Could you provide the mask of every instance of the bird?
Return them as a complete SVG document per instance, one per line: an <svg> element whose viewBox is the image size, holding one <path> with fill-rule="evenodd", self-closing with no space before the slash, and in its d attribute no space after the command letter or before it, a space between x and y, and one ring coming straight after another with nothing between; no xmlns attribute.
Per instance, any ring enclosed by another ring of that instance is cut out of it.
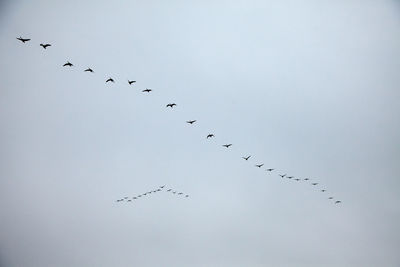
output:
<svg viewBox="0 0 400 267"><path fill-rule="evenodd" d="M328 199L333 199L333 197L329 197Z"/></svg>
<svg viewBox="0 0 400 267"><path fill-rule="evenodd" d="M336 203L334 204L337 204L342 203L340 202L342 201L338 200L334 202Z"/></svg>
<svg viewBox="0 0 400 267"><path fill-rule="evenodd" d="M161 189L157 189L156 191L161 191Z"/></svg>
<svg viewBox="0 0 400 267"><path fill-rule="evenodd" d="M90 68L88 68L83 71L85 72L89 72L93 73L94 71Z"/></svg>
<svg viewBox="0 0 400 267"><path fill-rule="evenodd" d="M168 189L167 192L169 192L173 189Z"/></svg>
<svg viewBox="0 0 400 267"><path fill-rule="evenodd" d="M250 155L246 157L242 157L243 159L247 161L251 156L252 155Z"/></svg>
<svg viewBox="0 0 400 267"><path fill-rule="evenodd" d="M28 39L22 38L21 35L18 39L17 37L16 39L24 43L31 40L32 39Z"/></svg>
<svg viewBox="0 0 400 267"><path fill-rule="evenodd" d="M131 83L136 83L136 81L132 80L133 81L128 80L129 85L133 84Z"/></svg>
<svg viewBox="0 0 400 267"><path fill-rule="evenodd" d="M164 188L166 186L164 185L162 186L160 186L160 188Z"/></svg>
<svg viewBox="0 0 400 267"><path fill-rule="evenodd" d="M206 138L208 138L206 139L210 138L214 137L214 134L208 134Z"/></svg>
<svg viewBox="0 0 400 267"><path fill-rule="evenodd" d="M130 202L133 200L130 199L126 201Z"/></svg>
<svg viewBox="0 0 400 267"><path fill-rule="evenodd" d="M175 194L178 192L174 191L171 193Z"/></svg>
<svg viewBox="0 0 400 267"><path fill-rule="evenodd" d="M178 195L182 195L184 193L180 192L179 191Z"/></svg>
<svg viewBox="0 0 400 267"><path fill-rule="evenodd" d="M287 174L279 174L280 177L284 178L286 175Z"/></svg>
<svg viewBox="0 0 400 267"><path fill-rule="evenodd" d="M195 120L189 120L191 121L186 121L187 123L192 124L197 121Z"/></svg>
<svg viewBox="0 0 400 267"><path fill-rule="evenodd" d="M289 176L286 178L291 179L293 178L293 176Z"/></svg>
<svg viewBox="0 0 400 267"><path fill-rule="evenodd" d="M273 168L268 168L270 169L267 169L265 170L270 172L274 170Z"/></svg>
<svg viewBox="0 0 400 267"><path fill-rule="evenodd" d="M109 82L113 82L114 84L114 81L111 77L107 79L106 82L106 83Z"/></svg>
<svg viewBox="0 0 400 267"><path fill-rule="evenodd" d="M300 180L301 179L297 178L293 180L300 181Z"/></svg>
<svg viewBox="0 0 400 267"><path fill-rule="evenodd" d="M256 164L255 166L259 168L260 168L265 164Z"/></svg>
<svg viewBox="0 0 400 267"><path fill-rule="evenodd" d="M317 183L312 183L313 186L314 184L314 186L319 184Z"/></svg>
<svg viewBox="0 0 400 267"><path fill-rule="evenodd" d="M172 108L178 104L172 103L170 103L165 106L167 107L171 107Z"/></svg>
<svg viewBox="0 0 400 267"><path fill-rule="evenodd" d="M124 197L124 199L128 199L128 197Z"/></svg>
<svg viewBox="0 0 400 267"><path fill-rule="evenodd" d="M185 195L186 198L190 196L189 195Z"/></svg>
<svg viewBox="0 0 400 267"><path fill-rule="evenodd" d="M133 199L137 199L137 197L133 197Z"/></svg>
<svg viewBox="0 0 400 267"><path fill-rule="evenodd" d="M147 92L148 93L152 91L152 89L145 88L147 89L141 91L143 92Z"/></svg>
<svg viewBox="0 0 400 267"><path fill-rule="evenodd" d="M224 144L226 145L221 145L227 148L230 148L228 147L232 146L232 144Z"/></svg>
<svg viewBox="0 0 400 267"><path fill-rule="evenodd" d="M64 67L67 66L71 67L74 65L68 61L66 61L68 62L63 65Z"/></svg>
<svg viewBox="0 0 400 267"><path fill-rule="evenodd" d="M326 192L326 190L324 189L322 189L321 192Z"/></svg>
<svg viewBox="0 0 400 267"><path fill-rule="evenodd" d="M306 181L311 180L308 178L303 179Z"/></svg>
<svg viewBox="0 0 400 267"><path fill-rule="evenodd" d="M42 43L39 45L45 49L50 46L52 45L47 43L48 44L42 44Z"/></svg>

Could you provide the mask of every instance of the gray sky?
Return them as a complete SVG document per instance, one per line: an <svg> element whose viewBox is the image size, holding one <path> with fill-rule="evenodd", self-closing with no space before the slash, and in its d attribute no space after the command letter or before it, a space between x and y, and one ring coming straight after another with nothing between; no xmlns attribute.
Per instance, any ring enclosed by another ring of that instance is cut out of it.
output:
<svg viewBox="0 0 400 267"><path fill-rule="evenodd" d="M31 1L3 1L0 5L0 71L2 79L0 94L0 175L0 266L310 266L399 266L400 226L400 119L399 93L400 75L400 5L398 1L314 1ZM159 193L131 204L116 204L116 198L137 195L164 184L191 195L185 200L166 193ZM323 185L316 188L305 182L290 181L253 167L257 162L300 178L309 177ZM334 205L326 198L331 195L343 201L342 206ZM33 39L25 45L14 39L21 35ZM38 45L45 41L54 45L45 51ZM76 66L69 69L61 67L68 59ZM165 109L165 105L171 102L179 104L174 110ZM155 91L147 95L140 92L147 86ZM82 73L86 67L93 67L95 74ZM108 77L114 77L116 84L104 84ZM212 131L217 137L206 141L205 136ZM137 84L129 86L126 79L137 79ZM223 143L234 143L228 151L222 147ZM191 126L184 122L195 118L197 123ZM248 163L240 158L246 155L252 155ZM318 192L325 187L328 193Z"/></svg>

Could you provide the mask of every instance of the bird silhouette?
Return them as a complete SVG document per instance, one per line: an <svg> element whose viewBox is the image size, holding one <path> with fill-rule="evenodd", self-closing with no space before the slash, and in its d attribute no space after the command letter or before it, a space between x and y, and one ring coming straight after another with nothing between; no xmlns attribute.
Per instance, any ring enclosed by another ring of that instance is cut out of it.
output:
<svg viewBox="0 0 400 267"><path fill-rule="evenodd" d="M29 41L32 39L27 39L20 37L19 38L15 38L18 40L24 43Z"/></svg>
<svg viewBox="0 0 400 267"><path fill-rule="evenodd" d="M326 190L324 189L322 189L321 192L326 192Z"/></svg>
<svg viewBox="0 0 400 267"><path fill-rule="evenodd" d="M293 178L293 176L289 176L286 178L291 179Z"/></svg>
<svg viewBox="0 0 400 267"><path fill-rule="evenodd" d="M174 191L171 193L175 194L178 192Z"/></svg>
<svg viewBox="0 0 400 267"><path fill-rule="evenodd" d="M134 84L132 83L136 83L136 81L132 80L133 81L128 80L129 85Z"/></svg>
<svg viewBox="0 0 400 267"><path fill-rule="evenodd" d="M306 181L311 180L308 178L303 179Z"/></svg>
<svg viewBox="0 0 400 267"><path fill-rule="evenodd" d="M196 122L196 120L189 120L191 121L186 121L187 123L192 124Z"/></svg>
<svg viewBox="0 0 400 267"><path fill-rule="evenodd" d="M242 157L243 159L247 161L251 156L252 155L250 155L246 157Z"/></svg>
<svg viewBox="0 0 400 267"><path fill-rule="evenodd" d="M67 66L71 67L74 65L68 61L68 62L63 65L64 67Z"/></svg>
<svg viewBox="0 0 400 267"><path fill-rule="evenodd" d="M327 198L330 199L330 200L334 198L332 197Z"/></svg>
<svg viewBox="0 0 400 267"><path fill-rule="evenodd" d="M93 73L94 71L90 68L88 68L83 71L85 72L89 72Z"/></svg>
<svg viewBox="0 0 400 267"><path fill-rule="evenodd" d="M115 82L111 77L107 79L106 82L106 83L109 82L113 82L114 83Z"/></svg>
<svg viewBox="0 0 400 267"><path fill-rule="evenodd" d="M130 202L133 200L130 199L126 201Z"/></svg>
<svg viewBox="0 0 400 267"><path fill-rule="evenodd" d="M186 198L190 196L189 195L185 195Z"/></svg>
<svg viewBox="0 0 400 267"><path fill-rule="evenodd" d="M214 137L214 134L208 134L206 138L208 138L206 139L210 138Z"/></svg>
<svg viewBox="0 0 400 267"><path fill-rule="evenodd" d="M167 192L169 192L173 189L168 189Z"/></svg>
<svg viewBox="0 0 400 267"><path fill-rule="evenodd" d="M182 195L184 193L180 192L179 191L178 195Z"/></svg>
<svg viewBox="0 0 400 267"><path fill-rule="evenodd" d="M152 91L152 89L145 88L147 89L141 91L143 92L147 92L148 93Z"/></svg>
<svg viewBox="0 0 400 267"><path fill-rule="evenodd" d="M260 168L265 164L256 164L255 166L259 168Z"/></svg>
<svg viewBox="0 0 400 267"><path fill-rule="evenodd" d="M171 107L172 108L178 104L172 103L168 104L167 103L166 107Z"/></svg>
<svg viewBox="0 0 400 267"><path fill-rule="evenodd" d="M293 180L300 181L300 180L301 179L297 178Z"/></svg>
<svg viewBox="0 0 400 267"><path fill-rule="evenodd" d="M221 145L227 148L230 148L228 147L232 146L232 144L224 144L226 145Z"/></svg>
<svg viewBox="0 0 400 267"><path fill-rule="evenodd" d="M52 45L50 44L42 44L42 43L39 45L45 49L50 46Z"/></svg>
<svg viewBox="0 0 400 267"><path fill-rule="evenodd" d="M162 186L160 186L160 188L164 188L166 186L164 185Z"/></svg>
<svg viewBox="0 0 400 267"><path fill-rule="evenodd" d="M314 186L319 184L317 183L312 183L313 186L314 184Z"/></svg>
<svg viewBox="0 0 400 267"><path fill-rule="evenodd" d="M342 201L338 200L334 202L336 203L334 204L337 204L342 203L340 202Z"/></svg>
<svg viewBox="0 0 400 267"><path fill-rule="evenodd" d="M281 175L283 174L279 174L280 177L283 178L287 175L285 174Z"/></svg>
<svg viewBox="0 0 400 267"><path fill-rule="evenodd" d="M265 170L270 172L274 170L273 168L268 168L270 169L267 169Z"/></svg>

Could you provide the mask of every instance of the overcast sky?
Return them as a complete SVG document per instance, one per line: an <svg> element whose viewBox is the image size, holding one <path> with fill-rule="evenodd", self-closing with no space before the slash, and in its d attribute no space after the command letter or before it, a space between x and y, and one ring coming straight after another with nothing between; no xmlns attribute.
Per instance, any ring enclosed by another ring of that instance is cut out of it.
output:
<svg viewBox="0 0 400 267"><path fill-rule="evenodd" d="M400 5L398 1L277 1L18 1L0 1L0 126L0 266L61 266L169 266L173 267L202 266L234 267L239 266L400 266L400 137ZM161 191L131 203L116 203L117 198L130 197L164 186L189 194L189 199ZM278 173L286 173L302 179L308 177L319 185L279 178ZM24 44L15 39L20 36L33 39ZM342 200L340 205L334 205L329 196ZM47 50L40 48L39 43L52 43ZM71 68L61 67L67 60L75 65ZM178 103L174 109L166 109L165 104ZM114 84L104 83L109 76L115 80ZM154 90L149 94L140 92L147 87ZM215 138L206 140L208 133L215 133ZM264 170L268 167L276 169L271 174ZM83 73L90 66L95 73ZM127 79L138 81L129 87ZM228 149L221 146L227 143L234 144ZM253 166L259 163L266 164L260 169ZM248 162L240 157L252 155ZM184 121L197 120L192 126Z"/></svg>

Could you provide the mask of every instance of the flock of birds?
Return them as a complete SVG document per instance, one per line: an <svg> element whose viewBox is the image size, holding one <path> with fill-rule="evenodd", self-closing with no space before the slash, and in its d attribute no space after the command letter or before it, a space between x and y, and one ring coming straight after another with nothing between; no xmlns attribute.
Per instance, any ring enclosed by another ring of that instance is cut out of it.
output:
<svg viewBox="0 0 400 267"><path fill-rule="evenodd" d="M146 196L150 196L151 194L155 195L153 194L160 192L164 190L165 185L161 186L158 187L160 188L154 189L153 189L144 193L134 196L130 198L127 196L124 197L120 199L117 199L116 202L131 202L139 199ZM169 188L169 189L164 192L169 192L174 195L179 196L183 196L188 199L189 195L182 192L179 192L171 188Z"/></svg>
<svg viewBox="0 0 400 267"><path fill-rule="evenodd" d="M160 188L143 193L139 195L135 196L130 199L127 196L117 200L117 202L124 202L122 201L131 202L140 198L152 194L154 194L163 190L164 186L160 186ZM281 174L277 174L283 179L285 178L288 179L292 179L298 182L303 181L307 182L312 180L309 178L303 178L303 179L289 175L285 173ZM189 195L182 192L178 192L172 189L165 190L174 194L183 195L187 198ZM335 199L332 195L327 198L332 201L337 205L343 201ZM19 37L15 38L23 43L25 43L31 40L26 38ZM46 49L52 45L48 43L40 43L41 48ZM71 67L75 66L70 62L68 61L61 66L65 67ZM178 105L175 103L169 103L165 106L172 109ZM115 83L115 80L110 77L104 82L109 83ZM144 93L149 93L154 90L147 88L141 91ZM248 161L251 157L251 155L247 155L242 157L243 160ZM197 122L196 120L189 120L185 122L191 125ZM223 144L222 146L228 149L234 144L228 143L230 144ZM208 139L215 137L215 136L212 132L205 137ZM261 168L265 165L263 163L253 165L257 168ZM93 73L94 73L93 68L88 68L83 71ZM272 172L276 170L273 168L266 168L265 170L268 172ZM134 80L128 80L129 86L137 82ZM310 182L311 186L316 186L320 183L314 182ZM320 189L320 192L324 193L328 190L324 189Z"/></svg>

